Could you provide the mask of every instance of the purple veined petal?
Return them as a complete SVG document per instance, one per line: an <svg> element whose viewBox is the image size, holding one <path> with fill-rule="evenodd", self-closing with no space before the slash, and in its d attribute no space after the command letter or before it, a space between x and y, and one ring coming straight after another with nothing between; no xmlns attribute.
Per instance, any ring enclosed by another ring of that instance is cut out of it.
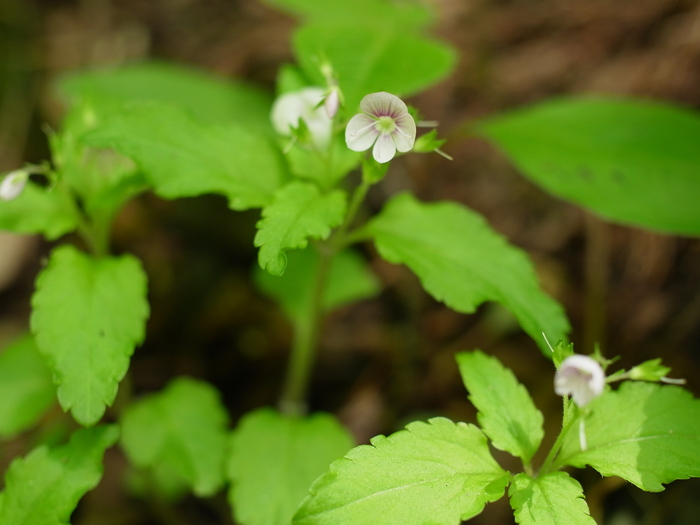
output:
<svg viewBox="0 0 700 525"><path fill-rule="evenodd" d="M369 116L362 114L356 114L349 122L346 128L345 137L346 143L349 149L359 152L369 149L375 141L379 133L376 129L374 120Z"/></svg>
<svg viewBox="0 0 700 525"><path fill-rule="evenodd" d="M376 161L380 163L386 163L393 159L396 153L396 147L391 134L380 134L375 143L373 150L373 156Z"/></svg>
<svg viewBox="0 0 700 525"><path fill-rule="evenodd" d="M414 146L416 134L416 125L411 115L407 114L398 118L396 121L397 128L391 133L397 150L401 152L406 152L411 150Z"/></svg>
<svg viewBox="0 0 700 525"><path fill-rule="evenodd" d="M408 112L406 104L401 99L394 95L386 92L380 92L367 95L361 100L360 107L363 112L374 117L388 116L397 119Z"/></svg>

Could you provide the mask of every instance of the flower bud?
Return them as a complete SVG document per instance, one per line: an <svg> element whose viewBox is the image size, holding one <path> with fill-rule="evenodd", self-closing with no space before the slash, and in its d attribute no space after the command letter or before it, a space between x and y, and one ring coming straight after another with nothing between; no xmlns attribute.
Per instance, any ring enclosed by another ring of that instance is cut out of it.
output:
<svg viewBox="0 0 700 525"><path fill-rule="evenodd" d="M578 354L574 354L566 358L562 363L555 375L555 392L559 395L571 395L574 401L579 407L583 407L596 397L602 393L605 385L605 374L600 364L590 357Z"/></svg>
<svg viewBox="0 0 700 525"><path fill-rule="evenodd" d="M19 170L15 170L7 174L0 183L0 199L7 201L13 200L19 196L25 188L29 174L26 170L20 169Z"/></svg>

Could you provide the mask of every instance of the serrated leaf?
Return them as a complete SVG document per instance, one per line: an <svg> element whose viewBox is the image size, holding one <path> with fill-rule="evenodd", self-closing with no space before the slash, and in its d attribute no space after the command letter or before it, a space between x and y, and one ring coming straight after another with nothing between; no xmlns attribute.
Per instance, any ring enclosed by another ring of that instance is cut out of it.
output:
<svg viewBox="0 0 700 525"><path fill-rule="evenodd" d="M294 517L294 525L335 525L342 523L357 525L375 524L379 520L384 525L424 525L429 524L456 525L480 513L486 503L497 500L503 495L509 474L502 470L490 454L486 438L477 427L463 423L456 423L444 418L432 418L428 423L413 422L405 429L387 437L377 436L371 440L372 445L358 446L332 464L329 471L318 479L311 487L311 493Z"/></svg>
<svg viewBox="0 0 700 525"><path fill-rule="evenodd" d="M182 110L173 106L152 102L148 103L134 103L124 107L119 113L111 115L99 128L85 136L85 141L94 146L112 148L133 160L143 171L157 194L169 199L212 193L220 193L227 197L232 208L238 210L268 205L277 189L281 186L286 175L279 152L266 134L235 122L224 125L203 124L194 120Z"/></svg>
<svg viewBox="0 0 700 525"><path fill-rule="evenodd" d="M58 398L63 410L71 411L76 421L84 425L91 425L97 422L115 399L119 382L126 374L134 348L143 340L149 308L146 296L147 280L139 261L132 256L94 258L68 245L53 250L47 267L38 276L32 302L31 326L39 349L54 372L54 381L58 386Z"/></svg>
<svg viewBox="0 0 700 525"><path fill-rule="evenodd" d="M25 335L15 340L0 353L0 428L0 437L9 438L33 426L55 401L55 389L53 385L51 371L39 353L34 340L31 336Z"/></svg>
<svg viewBox="0 0 700 525"><path fill-rule="evenodd" d="M555 464L555 468L566 465L581 467L589 465L605 476L619 476L647 491L658 492L664 489L663 485L674 480L700 476L700 400L694 399L689 392L679 387L627 381L622 383L617 391L607 391L589 403L591 414L585 418L587 449L584 453L580 448L578 432L572 431L567 436Z"/></svg>
<svg viewBox="0 0 700 525"><path fill-rule="evenodd" d="M350 449L353 445L351 436L331 415L319 413L303 418L286 417L271 409L265 408L246 414L232 436L228 467L228 476L232 484L229 497L237 522L243 525L288 525L312 482L327 469L329 464Z"/></svg>
<svg viewBox="0 0 700 525"><path fill-rule="evenodd" d="M44 445L35 448L25 458L18 458L13 461L5 475L5 489L0 495L0 523L16 525L69 525L70 516L82 496L97 485L102 475L102 459L105 449L113 445L118 438L119 431L116 425L77 430L72 436L68 444L51 449Z"/></svg>
<svg viewBox="0 0 700 525"><path fill-rule="evenodd" d="M281 276L287 266L286 249L302 249L306 247L309 239L327 239L333 228L339 226L345 216L346 202L345 193L337 189L323 195L316 185L300 182L292 182L280 189L276 194L273 202L262 210L262 219L257 223L258 231L254 240L254 245L260 248L258 260L261 267L274 275Z"/></svg>
<svg viewBox="0 0 700 525"><path fill-rule="evenodd" d="M288 254L288 267L283 276L274 276L256 267L254 275L255 282L262 291L277 300L290 319L297 324L308 318L308 311L311 306L313 282L318 265L318 255L315 249L309 248L303 250L296 250ZM379 293L380 285L377 279L369 269L366 261L358 254L350 249L337 254L331 263L322 301L323 311L329 311L349 303L372 297Z"/></svg>
<svg viewBox="0 0 700 525"><path fill-rule="evenodd" d="M469 393L469 399L478 411L477 418L482 430L491 440L494 447L508 452L522 459L525 464L529 463L539 446L544 435L542 414L535 406L529 394L523 385L518 382L511 370L506 368L494 357L490 357L479 351L460 353L456 356L462 378Z"/></svg>
<svg viewBox="0 0 700 525"><path fill-rule="evenodd" d="M554 195L580 205L610 220L666 232L700 236L700 209L696 198L700 191L700 115L692 111L656 102L607 98L565 98L550 101L489 119L477 126L477 132L496 143L525 175Z"/></svg>
<svg viewBox="0 0 700 525"><path fill-rule="evenodd" d="M510 504L514 511L516 522L522 525L595 525L595 520L591 516L580 485L577 481L564 472L551 472L533 479L522 473L515 475L509 488Z"/></svg>
<svg viewBox="0 0 700 525"><path fill-rule="evenodd" d="M382 257L392 263L405 264L420 278L424 288L434 297L460 313L472 313L483 301L496 301L504 305L515 315L523 329L535 340L546 355L552 355L541 334L545 333L556 340L561 339L570 328L561 306L542 291L532 265L524 252L509 244L502 236L490 229L484 219L475 212L453 202L421 203L409 194L400 194L387 203L382 211L364 227L364 232L373 238Z"/></svg>
<svg viewBox="0 0 700 525"><path fill-rule="evenodd" d="M211 496L223 485L226 436L227 414L220 400L218 391L208 383L190 378L182 377L173 380L163 391L131 404L122 415L122 446L130 460L138 467L147 468L165 465L189 485L198 496Z"/></svg>

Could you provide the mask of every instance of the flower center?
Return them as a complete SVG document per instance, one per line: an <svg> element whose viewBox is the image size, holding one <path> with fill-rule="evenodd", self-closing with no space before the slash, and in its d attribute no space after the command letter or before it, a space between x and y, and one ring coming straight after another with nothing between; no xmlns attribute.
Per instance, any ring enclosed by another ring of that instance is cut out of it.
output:
<svg viewBox="0 0 700 525"><path fill-rule="evenodd" d="M397 127L395 122L393 118L389 116L382 116L377 118L375 125L375 129L382 134L389 134L393 132Z"/></svg>

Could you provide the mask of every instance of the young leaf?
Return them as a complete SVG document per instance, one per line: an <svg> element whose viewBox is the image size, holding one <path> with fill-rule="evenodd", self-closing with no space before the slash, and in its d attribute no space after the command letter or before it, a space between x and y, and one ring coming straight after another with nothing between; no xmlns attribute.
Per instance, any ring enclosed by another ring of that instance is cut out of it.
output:
<svg viewBox="0 0 700 525"><path fill-rule="evenodd" d="M5 475L5 489L0 495L0 523L16 525L60 525L69 523L71 514L82 496L97 485L102 475L102 459L105 449L113 445L118 438L118 427L111 425L75 431L68 444L52 449L42 445L31 451L26 457L14 459Z"/></svg>
<svg viewBox="0 0 700 525"><path fill-rule="evenodd" d="M146 296L147 279L138 260L131 256L94 258L69 245L54 248L47 266L38 277L32 303L31 327L39 349L54 372L54 380L58 385L58 399L64 410L70 410L77 421L88 426L97 422L115 399L119 382L127 371L131 354L144 337L149 308Z"/></svg>
<svg viewBox="0 0 700 525"><path fill-rule="evenodd" d="M565 472L551 472L533 479L522 473L515 475L509 488L510 504L514 511L516 522L522 525L595 525L595 521L590 515L580 484Z"/></svg>
<svg viewBox="0 0 700 525"><path fill-rule="evenodd" d="M478 410L477 418L482 430L491 440L494 447L508 452L522 459L524 463L528 464L537 450L544 435L542 414L535 406L529 394L523 385L518 382L511 370L506 368L494 357L490 357L479 351L461 353L456 356L462 378L469 393L469 399Z"/></svg>
<svg viewBox="0 0 700 525"><path fill-rule="evenodd" d="M599 98L566 98L551 101L492 118L478 125L476 131L497 144L525 175L554 195L585 207L611 220L667 232L700 236L700 209L696 197L700 192L700 114L682 108L649 101Z"/></svg>
<svg viewBox="0 0 700 525"><path fill-rule="evenodd" d="M286 153L286 158L289 164L290 171L297 177L315 182L322 188L326 190L333 188L342 178L359 165L361 158L360 154L349 149L342 137L335 137L331 145L332 151L327 154L321 154L317 151L296 145Z"/></svg>
<svg viewBox="0 0 700 525"><path fill-rule="evenodd" d="M276 194L273 203L263 209L262 218L257 224L258 230L254 240L254 245L260 248L258 260L261 267L274 275L280 276L284 273L287 263L285 251L289 249L302 249L306 247L309 238L320 239L327 239L333 227L339 226L345 215L346 201L344 192L337 190L324 194L313 184L298 182L292 182L280 189Z"/></svg>
<svg viewBox="0 0 700 525"><path fill-rule="evenodd" d="M207 383L186 377L174 379L163 391L133 403L126 409L121 419L122 429L121 445L132 463L141 468L154 468L165 465L177 476L188 484L198 496L210 496L220 489L223 483L227 416L216 389Z"/></svg>
<svg viewBox="0 0 700 525"><path fill-rule="evenodd" d="M349 450L353 444L350 435L331 415L319 413L305 418L286 417L271 409L265 408L246 414L232 436L227 475L232 483L228 498L233 508L237 522L243 525L288 525L315 478L322 474L331 462Z"/></svg>
<svg viewBox="0 0 700 525"><path fill-rule="evenodd" d="M9 438L33 426L55 401L55 391L50 370L39 353L33 338L28 334L14 341L0 353L0 428L0 437Z"/></svg>
<svg viewBox="0 0 700 525"><path fill-rule="evenodd" d="M268 205L286 175L280 155L267 135L253 128L248 128L236 122L225 125L205 125L194 120L182 110L172 106L153 102L131 104L107 118L102 126L85 136L85 141L94 146L113 148L138 164L158 194L169 199L219 192L227 197L232 208L238 210Z"/></svg>
<svg viewBox="0 0 700 525"><path fill-rule="evenodd" d="M661 385L654 383L625 381L617 391L608 390L589 404L591 413L585 420L587 451L581 451L578 432L569 432L555 463L555 468L567 465L578 467L591 466L605 476L620 476L644 490L655 492L664 490L663 484L676 480L700 476L700 400L694 399L689 392L679 387Z"/></svg>
<svg viewBox="0 0 700 525"><path fill-rule="evenodd" d="M531 263L524 252L509 244L498 234L489 228L483 218L474 212L455 203L445 202L426 204L419 202L409 194L402 194L393 198L376 217L365 226L364 233L374 238L380 255L390 262L406 264L421 280L424 287L431 295L459 312L471 314L483 301L498 301L509 309L516 317L525 331L535 340L546 355L552 355L542 336L542 331L555 340L562 339L570 327L561 306L541 290Z"/></svg>
<svg viewBox="0 0 700 525"><path fill-rule="evenodd" d="M371 444L357 447L332 464L329 471L314 482L310 494L294 517L294 525L335 525L341 523L362 525L380 522L384 525L422 525L427 524L456 525L480 513L486 503L497 500L503 495L509 474L502 470L490 454L486 438L477 427L463 423L456 423L444 418L432 418L428 423L416 422L410 423L405 430L393 434L388 437L378 436L371 440Z"/></svg>

